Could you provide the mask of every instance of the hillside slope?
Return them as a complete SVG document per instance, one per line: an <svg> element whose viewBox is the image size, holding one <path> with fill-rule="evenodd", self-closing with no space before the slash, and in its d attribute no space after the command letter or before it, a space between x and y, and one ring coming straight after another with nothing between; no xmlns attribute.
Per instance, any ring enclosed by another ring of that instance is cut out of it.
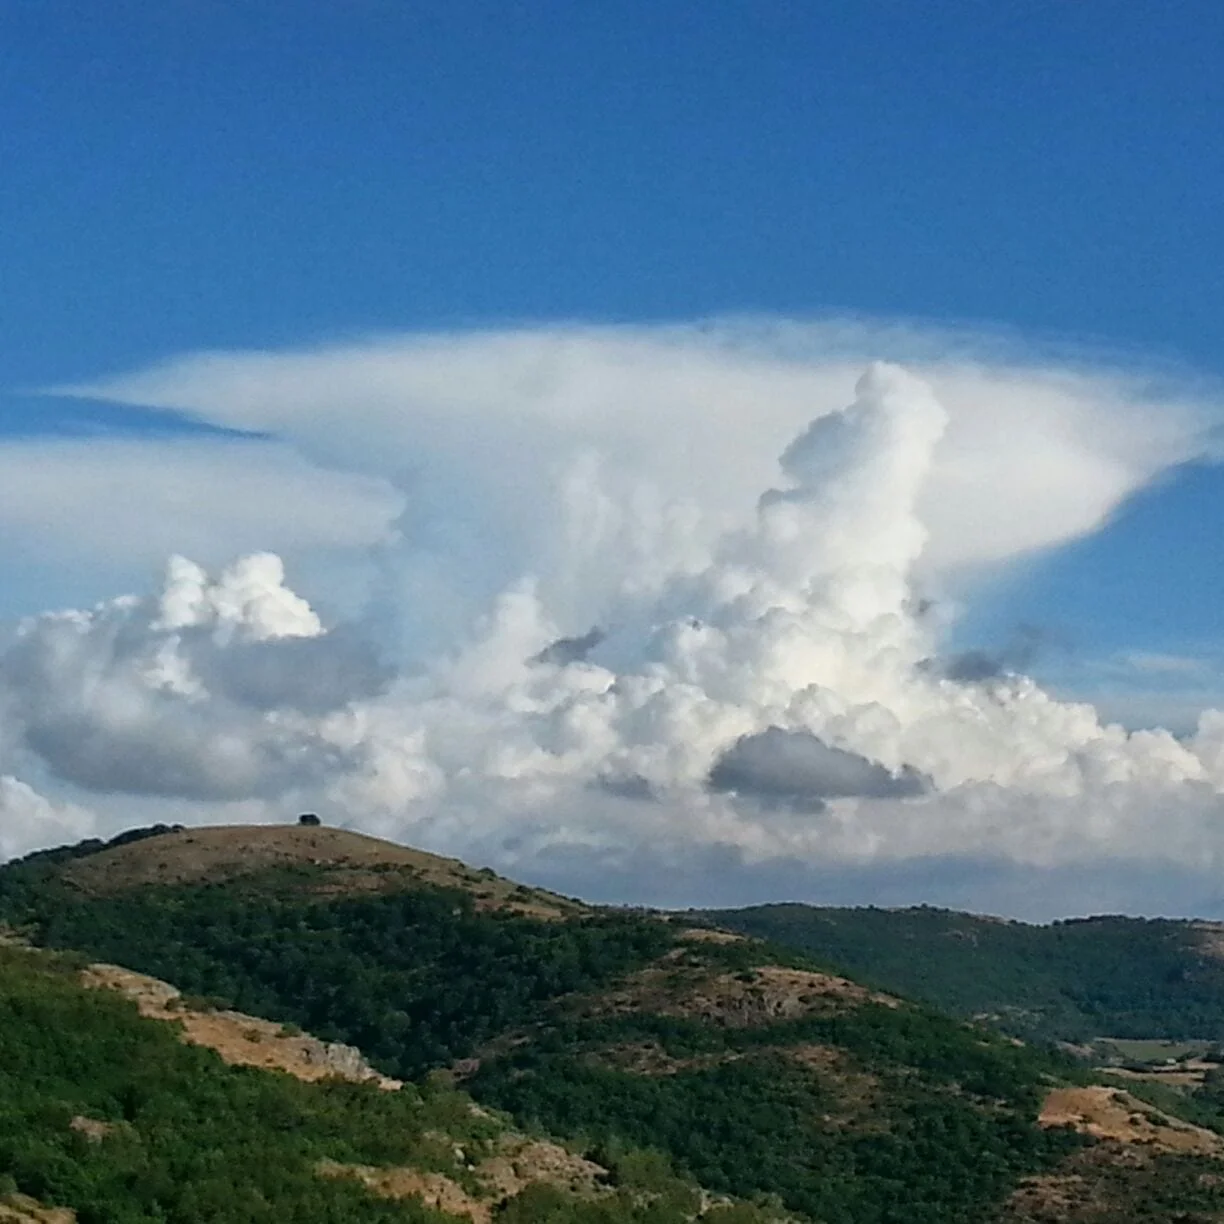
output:
<svg viewBox="0 0 1224 1224"><path fill-rule="evenodd" d="M693 914L691 918L778 943L834 963L880 987L920 999L962 1017L981 1017L1017 1035L1079 1043L1101 1037L1224 1040L1224 928L1221 924L1108 916L1038 926L924 907L898 910L781 904Z"/></svg>
<svg viewBox="0 0 1224 1224"><path fill-rule="evenodd" d="M694 1220L766 1224L768 1214L718 1201L664 1170L647 1187L634 1177L639 1154L626 1150L610 1170L521 1131L442 1084L402 1085L371 1073L351 1051L321 1077L316 1040L245 1015L198 1012L163 982L10 944L0 948L0 1220L69 1224L111 1221L321 1222L394 1221L434 1224L551 1219L560 1224L687 1224Z"/></svg>
<svg viewBox="0 0 1224 1224"><path fill-rule="evenodd" d="M1166 1220L1169 1202L1193 1211L1224 1213L1224 1167L1211 1134L1192 1150L1181 1146L1186 1124L1128 1096L1063 1098L1061 1113L1051 1113L1052 1093L1076 1087L1082 1077L1069 1062L869 987L795 952L653 915L567 906L540 913L507 883L490 895L488 875L453 866L445 884L400 869L402 848L388 847L384 866L372 849L359 869L292 830L270 865L245 850L243 830L205 835L227 844L221 865L180 832L130 839L120 847L61 851L0 869L0 919L41 941L162 978L184 991L192 1007L235 1009L357 1047L383 1075L419 1084L446 1079L532 1128L572 1138L587 1159L625 1173L638 1187L675 1185L671 1168L716 1193L775 1204L770 1210L825 1224L978 1224L1035 1219ZM1094 1131L1105 1108L1149 1120L1108 1137ZM1097 1216L1050 1208L1069 1184L1080 1187ZM535 1207L523 1220L568 1220ZM250 847L271 835L251 829Z"/></svg>

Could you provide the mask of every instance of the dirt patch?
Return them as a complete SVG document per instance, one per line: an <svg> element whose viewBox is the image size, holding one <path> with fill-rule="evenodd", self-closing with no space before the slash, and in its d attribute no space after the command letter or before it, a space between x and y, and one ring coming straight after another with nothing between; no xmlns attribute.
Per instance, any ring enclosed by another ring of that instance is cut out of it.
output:
<svg viewBox="0 0 1224 1224"><path fill-rule="evenodd" d="M383 1168L324 1161L315 1167L320 1176L355 1178L377 1196L392 1199L417 1198L427 1206L454 1216L467 1218L477 1224L488 1224L492 1217L491 1204L475 1199L453 1180L440 1173L421 1172L405 1168Z"/></svg>
<svg viewBox="0 0 1224 1224"><path fill-rule="evenodd" d="M687 927L677 932L677 936L681 941L698 943L729 944L746 942L746 937L739 933L713 928Z"/></svg>
<svg viewBox="0 0 1224 1224"><path fill-rule="evenodd" d="M114 1124L76 1114L69 1122L70 1129L85 1136L91 1143L100 1143L115 1132L117 1128Z"/></svg>
<svg viewBox="0 0 1224 1224"><path fill-rule="evenodd" d="M47 1207L24 1195L9 1195L0 1198L0 1224L75 1224L76 1216L72 1209Z"/></svg>
<svg viewBox="0 0 1224 1224"><path fill-rule="evenodd" d="M335 1077L356 1082L369 1082L384 1090L397 1090L401 1083L380 1074L366 1063L360 1052L350 1046L323 1042L312 1036L286 1032L280 1024L233 1011L199 1011L185 1005L180 991L164 982L114 965L93 964L81 972L85 986L115 990L135 1002L141 1016L179 1024L185 1042L214 1049L226 1063L284 1071L305 1082Z"/></svg>
<svg viewBox="0 0 1224 1224"><path fill-rule="evenodd" d="M590 912L583 904L552 893L515 884L486 869L474 869L455 859L445 858L347 830L322 827L260 825L189 828L145 838L74 861L63 869L63 878L89 893L106 894L149 885L214 882L276 867L307 866L324 869L321 876L308 882L308 889L322 895L400 891L422 884L463 889L474 896L477 908L507 910L541 918L556 919Z"/></svg>
<svg viewBox="0 0 1224 1224"><path fill-rule="evenodd" d="M1195 935L1195 941L1200 952L1211 959L1224 959L1224 923L1202 920L1192 922L1190 926Z"/></svg>
<svg viewBox="0 0 1224 1224"><path fill-rule="evenodd" d="M476 1166L476 1176L496 1199L511 1198L531 1184L546 1182L581 1197L590 1197L604 1190L607 1171L597 1164L573 1153L558 1144L512 1135L502 1141L499 1151Z"/></svg>
<svg viewBox="0 0 1224 1224"><path fill-rule="evenodd" d="M381 1168L324 1161L316 1167L321 1176L353 1176L374 1193L387 1198L417 1197L429 1207L482 1224L490 1224L495 1206L535 1183L546 1182L579 1197L589 1198L606 1191L607 1172L602 1167L573 1154L557 1144L533 1140L517 1134L504 1135L494 1153L468 1169L478 1192L463 1188L456 1180L438 1172L423 1172L404 1167Z"/></svg>
<svg viewBox="0 0 1224 1224"><path fill-rule="evenodd" d="M1160 1150L1184 1154L1215 1155L1224 1154L1224 1139L1213 1132L1173 1117L1123 1091L1105 1086L1055 1088L1047 1095L1038 1120L1045 1127L1068 1126L1099 1139L1146 1146Z"/></svg>
<svg viewBox="0 0 1224 1224"><path fill-rule="evenodd" d="M844 1009L849 1005L878 1003L895 1008L900 1001L835 975L769 966L746 972L716 972L657 966L633 974L620 988L588 1002L588 1010L594 1013L645 1012L706 1020L727 1027L749 1027Z"/></svg>

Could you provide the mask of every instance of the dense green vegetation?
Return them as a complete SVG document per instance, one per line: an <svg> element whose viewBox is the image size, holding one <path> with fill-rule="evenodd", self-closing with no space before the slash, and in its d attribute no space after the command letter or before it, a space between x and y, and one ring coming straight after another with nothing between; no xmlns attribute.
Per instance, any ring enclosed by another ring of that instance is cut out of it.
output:
<svg viewBox="0 0 1224 1224"><path fill-rule="evenodd" d="M377 1163L417 1161L436 1168L425 1133L441 1125L454 1126L460 1116L446 1096L411 1090L393 1094L345 1084L306 1086L287 1076L225 1067L212 1052L181 1044L170 1026L140 1019L126 1000L80 987L72 965L18 949L0 948L0 1194L17 1192L75 1208L82 1224L122 1221L205 1221L280 1224L285 1221L429 1221L442 1219L416 1204L379 1202L350 1179L319 1179L313 1167L321 1159ZM92 1137L71 1125L75 1117L105 1124L105 1138ZM492 1124L463 1113L463 1126L474 1139Z"/></svg>
<svg viewBox="0 0 1224 1224"><path fill-rule="evenodd" d="M160 976L186 991L356 1045L382 1070L411 1079L479 1054L481 1062L473 1094L553 1133L582 1136L601 1150L618 1143L657 1149L679 1169L714 1190L742 1197L777 1195L786 1207L831 1224L973 1221L1023 1173L1044 1167L1067 1147L1068 1136L1042 1133L1033 1122L1043 1076L1053 1068L1043 1057L914 1007L863 1006L745 1028L649 1013L579 1015L569 1000L599 998L599 992L671 951L673 987L681 995L703 974L728 973L751 979L754 964L807 964L798 954L757 944L679 944L675 927L652 916L610 913L558 922L478 909L466 892L424 885L405 892L336 897L319 892L312 868L263 872L212 884L150 887L91 897L54 878L53 863L42 860L0 874L0 918L24 926L44 942ZM787 1051L815 1043L838 1050L849 1073L871 1083L869 1104L849 1111L839 1104L841 1076L806 1067ZM699 1065L667 1075L647 1075L608 1064L599 1052L650 1040L672 1058L700 1054Z"/></svg>
<svg viewBox="0 0 1224 1224"><path fill-rule="evenodd" d="M702 918L734 930L781 943L839 965L856 978L966 1017L985 1016L1008 1032L1051 1040L1086 1041L1100 1036L1224 1039L1224 961L1202 953L1199 934L1190 923L1110 916L1038 926L987 919L926 907L905 910L825 908L788 904L704 913Z"/></svg>
<svg viewBox="0 0 1224 1224"><path fill-rule="evenodd" d="M478 1097L559 1130L662 1147L706 1186L742 1196L776 1193L788 1207L827 1224L945 1224L979 1220L1024 1174L1049 1167L1076 1142L1064 1132L1042 1132L1032 1123L1046 1062L1037 1054L977 1035L923 1010L867 1004L847 1012L747 1029L718 1028L678 1017L631 1015L560 1023L527 1045L485 1063L471 1086ZM608 1056L647 1041L677 1062L668 1074L642 1075L609 1064ZM834 1067L818 1069L793 1056L814 1044L839 1051Z"/></svg>
<svg viewBox="0 0 1224 1224"><path fill-rule="evenodd" d="M171 981L185 992L254 1014L297 1024L324 1039L351 1043L391 1074L408 1079L467 1056L500 1033L539 1017L550 1000L575 991L594 988L655 959L675 941L667 925L641 916L609 915L557 922L477 909L469 893L426 885L401 893L320 898L308 886L321 874L309 868L268 870L223 884L147 888L91 898L56 880L43 862L0 873L0 920L31 930L48 946L78 951Z"/></svg>
<svg viewBox="0 0 1224 1224"><path fill-rule="evenodd" d="M844 928L809 940L822 964L810 961L795 932L818 929L800 907L765 910L773 943L684 941L676 924L645 914L603 912L553 920L484 908L466 891L420 883L384 892L338 894L321 867L278 868L217 880L90 894L59 875L61 865L96 845L46 854L0 869L0 922L22 929L38 942L151 973L192 994L358 1046L382 1071L416 1081L397 1106L374 1105L366 1088L305 1088L276 1077L232 1071L163 1035L146 1090L117 1081L95 1095L86 1063L105 1054L109 1024L147 1025L114 1001L86 1052L66 1055L72 1071L32 1073L60 1106L45 1126L28 1083L13 1081L29 1101L6 1135L37 1122L41 1156L21 1165L19 1147L0 1148L0 1173L11 1168L16 1188L51 1202L84 1203L95 1180L116 1203L126 1156L94 1174L58 1172L64 1151L123 1155L125 1142L146 1162L158 1135L177 1161L201 1160L223 1142L189 1103L218 1097L224 1119L232 1083L248 1094L256 1121L226 1126L251 1149L260 1126L285 1116L293 1139L283 1158L286 1202L318 1191L317 1160L380 1164L442 1159L420 1140L448 1096L429 1075L449 1068L480 1101L506 1110L523 1126L566 1136L611 1171L612 1185L595 1199L581 1201L551 1186L536 1186L498 1209L503 1224L678 1224L696 1211L697 1183L742 1201L705 1217L746 1224L784 1210L822 1224L986 1224L1025 1176L1088 1160L1081 1138L1036 1126L1038 1104L1052 1081L1083 1074L1062 1057L953 1020L925 1006L835 995L797 1011L719 1012L718 990L758 992L786 977L765 966L821 968L870 950L875 984L897 988L890 966L930 994L933 981L967 1013L988 1010L975 1000L1003 989L1026 990L1029 1008L1006 1013L1013 1028L1062 1035L1080 1021L1096 1030L1091 1008L1123 1008L1129 956L1150 966L1128 1003L1136 1026L1159 1002L1146 985L1184 960L1165 923L1091 931L1092 924L1069 924L1055 955L1034 961L1027 928L914 910L898 952L888 950L890 913L852 910ZM1127 1175L1153 1204L1215 1202L1201 1163L1152 1159ZM319 1212L289 1207L271 1219L345 1219L350 1202L368 1202L358 1185L326 1182ZM82 1215L83 1220L229 1220L185 1199L179 1206ZM91 1149L66 1126L66 1109L120 1124L113 1137ZM1221 1122L1214 1097L1207 1091L1175 1110L1209 1125ZM1056 987L1082 945L1093 959L1073 994ZM30 1030L30 1054L0 1045L5 1065L48 1065ZM253 1176L250 1154L226 1165L226 1176ZM989 972L991 937L1010 948ZM382 1203L391 1220L419 1207ZM406 1111L402 1122L377 1113L386 1107ZM85 1095L72 1096L76 1073L85 1076ZM176 1096L188 1101L181 1116L168 1113ZM63 1025L44 1012L37 1026Z"/></svg>

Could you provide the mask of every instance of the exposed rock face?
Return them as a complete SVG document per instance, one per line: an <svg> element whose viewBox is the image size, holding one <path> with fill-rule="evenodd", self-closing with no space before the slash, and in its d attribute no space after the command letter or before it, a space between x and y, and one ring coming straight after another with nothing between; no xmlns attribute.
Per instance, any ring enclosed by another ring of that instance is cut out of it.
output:
<svg viewBox="0 0 1224 1224"><path fill-rule="evenodd" d="M316 1066L328 1073L351 1081L380 1080L384 1078L367 1063L359 1050L355 1047L339 1043L328 1043L304 1034L300 1040L301 1057L309 1065ZM226 1013L237 1017L239 1013Z"/></svg>
<svg viewBox="0 0 1224 1224"><path fill-rule="evenodd" d="M163 981L113 965L95 964L83 971L83 980L87 986L116 990L134 1001L143 1016L180 1024L184 1041L214 1049L227 1063L281 1070L307 1081L336 1077L356 1082L370 1082L387 1091L401 1088L401 1082L382 1075L368 1064L356 1048L343 1044L324 1042L308 1034L287 1032L280 1024L237 1012L194 1010L186 1005L180 991Z"/></svg>
<svg viewBox="0 0 1224 1224"><path fill-rule="evenodd" d="M23 1195L0 1196L0 1224L75 1224L76 1216L71 1209L46 1207L34 1200Z"/></svg>
<svg viewBox="0 0 1224 1224"><path fill-rule="evenodd" d="M70 1129L84 1135L92 1143L100 1143L115 1131L116 1127L110 1123L80 1115L76 1115L69 1122Z"/></svg>

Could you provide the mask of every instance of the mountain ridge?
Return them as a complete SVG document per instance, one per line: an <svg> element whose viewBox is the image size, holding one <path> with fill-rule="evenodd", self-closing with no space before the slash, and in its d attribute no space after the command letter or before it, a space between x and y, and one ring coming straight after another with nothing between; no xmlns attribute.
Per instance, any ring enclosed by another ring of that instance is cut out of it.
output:
<svg viewBox="0 0 1224 1224"><path fill-rule="evenodd" d="M900 908L810 906L796 902L734 909L686 911L687 918L782 944L832 962L879 988L917 998L964 1018L978 1017L1018 1036L1077 1044L1101 1038L1199 1039L1224 1044L1224 925L1197 919L1153 919L1101 914L1040 925L924 906Z"/></svg>

